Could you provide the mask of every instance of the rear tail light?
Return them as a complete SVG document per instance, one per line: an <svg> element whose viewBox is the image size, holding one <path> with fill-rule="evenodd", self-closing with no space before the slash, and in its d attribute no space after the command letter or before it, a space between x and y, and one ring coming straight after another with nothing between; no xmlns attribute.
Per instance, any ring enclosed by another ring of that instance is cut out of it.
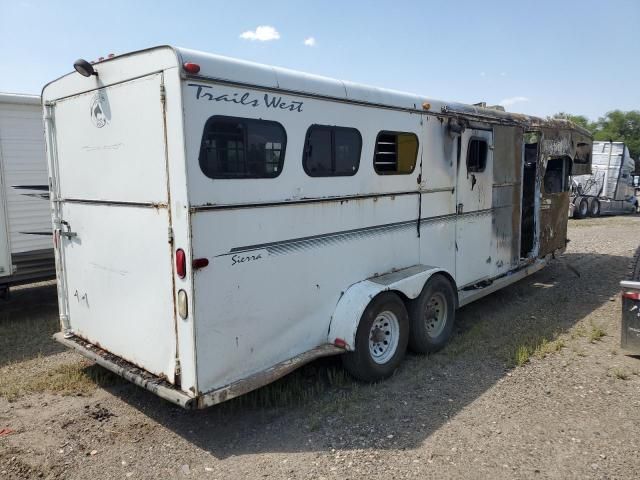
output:
<svg viewBox="0 0 640 480"><path fill-rule="evenodd" d="M640 292L638 291L626 291L622 293L623 298L627 298L633 300L640 300Z"/></svg>
<svg viewBox="0 0 640 480"><path fill-rule="evenodd" d="M186 274L186 255L183 249L178 249L175 256L176 266L176 272L179 278L185 278Z"/></svg>

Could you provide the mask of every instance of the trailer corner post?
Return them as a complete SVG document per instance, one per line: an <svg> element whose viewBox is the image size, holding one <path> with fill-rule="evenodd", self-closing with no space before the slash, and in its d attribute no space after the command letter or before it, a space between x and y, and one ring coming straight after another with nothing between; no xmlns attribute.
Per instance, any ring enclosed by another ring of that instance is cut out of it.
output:
<svg viewBox="0 0 640 480"><path fill-rule="evenodd" d="M57 281L58 285L57 289L59 310L59 316L62 332L65 338L70 338L73 334L70 325L66 293L66 285L63 267L63 250L60 246L62 227L62 223L58 169L57 152L55 136L54 113L54 102L45 102L45 112L43 117L44 123L47 155L49 170L49 185L52 216L54 243L54 251Z"/></svg>

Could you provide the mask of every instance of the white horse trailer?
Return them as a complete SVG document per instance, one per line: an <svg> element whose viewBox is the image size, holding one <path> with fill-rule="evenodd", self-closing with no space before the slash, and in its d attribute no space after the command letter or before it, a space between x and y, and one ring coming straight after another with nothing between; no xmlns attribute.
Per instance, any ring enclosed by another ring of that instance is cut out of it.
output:
<svg viewBox="0 0 640 480"><path fill-rule="evenodd" d="M0 93L0 296L7 296L9 285L53 278L55 274L54 255L52 242L51 215L48 188L47 164L43 135L42 110L40 96Z"/></svg>
<svg viewBox="0 0 640 480"><path fill-rule="evenodd" d="M575 218L594 217L607 214L625 214L638 212L638 201L632 173L635 169L635 161L630 155L628 147L622 142L594 141L593 145L592 170L591 174L573 175L572 180L572 189L569 215Z"/></svg>
<svg viewBox="0 0 640 480"><path fill-rule="evenodd" d="M588 160L576 146L591 141L587 132L566 122L553 122L479 107L443 102L183 49L160 47L111 58L94 64L79 59L73 72L45 86L43 94L52 194L62 332L55 338L116 373L186 408L203 408L255 389L322 355L343 354L345 367L356 377L369 382L391 375L408 346L421 353L440 349L452 332L455 309L538 270L566 245L569 169L589 171Z"/></svg>

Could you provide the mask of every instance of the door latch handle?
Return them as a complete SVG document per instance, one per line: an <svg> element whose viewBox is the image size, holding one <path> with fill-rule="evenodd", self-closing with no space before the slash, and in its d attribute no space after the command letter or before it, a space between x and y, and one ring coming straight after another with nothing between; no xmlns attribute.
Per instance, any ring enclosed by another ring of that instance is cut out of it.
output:
<svg viewBox="0 0 640 480"><path fill-rule="evenodd" d="M457 206L457 214L462 214L463 212L463 203L459 203Z"/></svg>
<svg viewBox="0 0 640 480"><path fill-rule="evenodd" d="M77 237L77 233L71 231L71 228L68 222L62 220L61 224L63 228L61 229L60 230L60 235L69 238ZM66 232L64 229L66 226Z"/></svg>

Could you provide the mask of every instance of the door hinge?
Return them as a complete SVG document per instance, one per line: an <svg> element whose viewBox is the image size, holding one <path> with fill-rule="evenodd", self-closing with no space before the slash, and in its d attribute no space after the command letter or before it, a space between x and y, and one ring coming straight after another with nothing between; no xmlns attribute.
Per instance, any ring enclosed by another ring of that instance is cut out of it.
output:
<svg viewBox="0 0 640 480"><path fill-rule="evenodd" d="M171 227L168 227L168 242L171 244L173 244L174 240L174 236L173 231Z"/></svg>
<svg viewBox="0 0 640 480"><path fill-rule="evenodd" d="M162 83L160 86L160 97L161 101L163 104L165 103L166 95L165 87Z"/></svg>
<svg viewBox="0 0 640 480"><path fill-rule="evenodd" d="M181 375L181 366L179 358L176 358L175 361L175 370L174 374L176 377L180 377Z"/></svg>
<svg viewBox="0 0 640 480"><path fill-rule="evenodd" d="M457 212L455 212L459 215L463 213L463 203L459 203L457 206Z"/></svg>

